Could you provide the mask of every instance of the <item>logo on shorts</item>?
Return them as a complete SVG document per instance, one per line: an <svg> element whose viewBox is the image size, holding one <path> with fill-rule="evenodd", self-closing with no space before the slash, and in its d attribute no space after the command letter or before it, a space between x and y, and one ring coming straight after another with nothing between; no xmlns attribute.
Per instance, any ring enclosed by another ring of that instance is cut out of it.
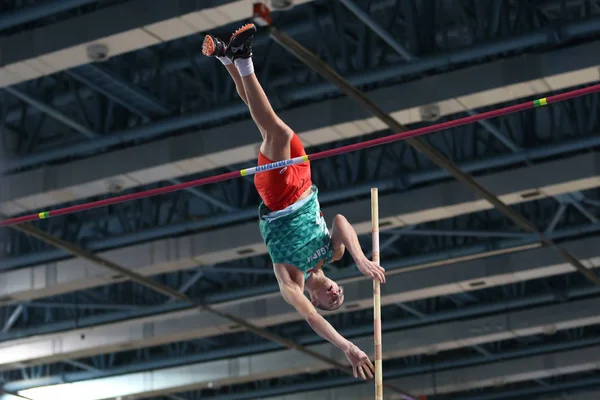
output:
<svg viewBox="0 0 600 400"><path fill-rule="evenodd" d="M281 169L279 173L282 174L286 171L288 167L285 167Z"/></svg>

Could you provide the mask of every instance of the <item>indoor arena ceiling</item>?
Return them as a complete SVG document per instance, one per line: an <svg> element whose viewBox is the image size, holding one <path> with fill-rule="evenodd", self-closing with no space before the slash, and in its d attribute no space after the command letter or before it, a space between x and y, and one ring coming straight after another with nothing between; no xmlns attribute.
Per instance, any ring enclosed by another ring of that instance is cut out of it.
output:
<svg viewBox="0 0 600 400"><path fill-rule="evenodd" d="M254 166L260 136L220 63L202 57L199 50L205 32L225 37L251 17L252 1L150 1L4 0L0 2L0 87L1 149L0 215L13 217L149 189ZM548 399L588 400L600 394L600 291L534 236L517 228L512 222L403 141L313 162L313 179L319 187L325 216L342 213L355 225L366 250L370 245L369 188L379 187L382 261L388 272L388 283L382 287L383 337L385 381L429 400ZM202 399L235 400L373 399L373 385L359 383L324 364L256 336L230 322L190 307L10 228L0 230L0 374L4 400ZM403 0L297 1L294 8L275 14L276 26L328 62L406 127L415 128L571 90L600 80L600 1ZM130 269L330 357L344 358L321 340L281 298L256 222L258 199L250 177L35 222L34 226ZM596 94L425 136L425 140L590 268L599 268L600 196L600 94ZM312 153L393 133L260 31L254 45L256 70L278 112L297 132ZM341 333L368 350L373 345L372 287L347 258L327 269L345 285L346 304L326 317ZM392 36L382 40L376 26Z"/></svg>

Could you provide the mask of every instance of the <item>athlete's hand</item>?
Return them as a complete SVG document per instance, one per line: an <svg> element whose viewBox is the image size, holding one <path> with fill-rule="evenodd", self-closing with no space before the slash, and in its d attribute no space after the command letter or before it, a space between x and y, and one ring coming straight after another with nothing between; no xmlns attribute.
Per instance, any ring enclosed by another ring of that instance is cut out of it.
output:
<svg viewBox="0 0 600 400"><path fill-rule="evenodd" d="M369 260L365 257L362 261L357 263L357 267L362 274L374 280L377 280L382 283L385 283L386 280L385 275L385 269L376 263Z"/></svg>
<svg viewBox="0 0 600 400"><path fill-rule="evenodd" d="M345 353L348 360L351 364L353 369L353 374L356 379L360 373L363 380L370 379L372 379L375 369L372 363L367 355L356 346L351 343L349 349Z"/></svg>

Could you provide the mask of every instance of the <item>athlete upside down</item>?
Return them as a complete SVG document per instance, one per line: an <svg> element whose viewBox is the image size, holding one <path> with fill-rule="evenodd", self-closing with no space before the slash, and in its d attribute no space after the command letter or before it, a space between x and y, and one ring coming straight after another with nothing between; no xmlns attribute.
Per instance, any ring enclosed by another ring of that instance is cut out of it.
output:
<svg viewBox="0 0 600 400"><path fill-rule="evenodd" d="M331 235L318 203L318 190L311 180L310 163L306 162L278 170L271 170L255 175L254 181L256 189L263 201L259 207L259 226L270 256L283 298L299 312L317 334L343 351L353 368L354 377L373 378L374 367L367 355L354 344L340 335L331 324L317 312L316 308L330 312L337 309L344 303L344 290L337 283L326 277L322 269L323 264L340 260L347 248L358 269L366 276L385 283L385 269L368 259L363 252L354 229L342 214L334 216ZM237 30L232 36L228 44L210 35L206 36L203 45L203 55L215 57L221 61L233 79L240 97L247 105L263 139L258 156L258 164L263 165L305 155L305 150L298 136L275 113L255 74L252 59L252 41L257 28L252 24L248 24ZM304 294L305 288L310 296L310 302Z"/></svg>

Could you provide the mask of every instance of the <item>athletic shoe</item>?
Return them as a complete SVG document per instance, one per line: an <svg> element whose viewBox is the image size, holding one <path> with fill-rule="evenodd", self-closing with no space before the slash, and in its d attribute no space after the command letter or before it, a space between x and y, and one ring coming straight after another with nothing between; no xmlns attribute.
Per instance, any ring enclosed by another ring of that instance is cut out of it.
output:
<svg viewBox="0 0 600 400"><path fill-rule="evenodd" d="M234 33L231 38L227 47L226 54L232 61L239 58L248 58L252 57L252 40L257 30L256 26L251 23L243 26L236 31Z"/></svg>
<svg viewBox="0 0 600 400"><path fill-rule="evenodd" d="M224 57L226 54L227 47L225 43L221 40L215 37L210 35L206 35L202 47L202 54L206 56Z"/></svg>

